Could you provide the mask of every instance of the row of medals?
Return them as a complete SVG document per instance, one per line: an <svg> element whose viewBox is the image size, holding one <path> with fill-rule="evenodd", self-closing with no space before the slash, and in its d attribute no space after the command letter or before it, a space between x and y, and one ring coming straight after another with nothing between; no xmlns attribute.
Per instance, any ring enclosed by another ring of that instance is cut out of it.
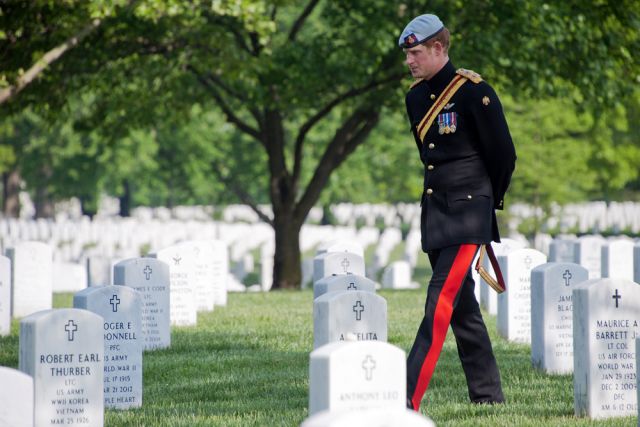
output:
<svg viewBox="0 0 640 427"><path fill-rule="evenodd" d="M455 133L457 128L455 122L455 116L451 116L448 114L439 116L438 119L439 131L438 129L439 134L446 134ZM446 123L452 121L455 123ZM453 120L448 119L450 116ZM445 121L445 117L449 120ZM451 113L454 114L456 113Z"/></svg>

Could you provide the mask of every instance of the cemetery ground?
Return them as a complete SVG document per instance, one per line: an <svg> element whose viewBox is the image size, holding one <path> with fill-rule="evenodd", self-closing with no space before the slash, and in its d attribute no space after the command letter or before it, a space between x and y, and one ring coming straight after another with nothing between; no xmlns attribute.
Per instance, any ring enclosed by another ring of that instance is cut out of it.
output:
<svg viewBox="0 0 640 427"><path fill-rule="evenodd" d="M172 328L172 346L168 349L144 352L144 387L142 408L124 411L106 410L105 426L298 426L308 415L308 380L309 354L313 348L313 295L311 290L230 294L228 306L208 313L199 313L197 327ZM449 333L422 410L439 426L628 426L637 424L635 417L594 420L574 417L572 375L548 376L531 367L529 346L507 342L496 334L496 318L484 313L501 371L507 404L492 406L470 404L453 336ZM378 292L388 301L389 342L408 352L422 315L425 291L424 284L421 289L397 291L383 290ZM0 338L0 365L18 368L19 321L13 320L11 335ZM55 294L54 307L72 307L72 294Z"/></svg>

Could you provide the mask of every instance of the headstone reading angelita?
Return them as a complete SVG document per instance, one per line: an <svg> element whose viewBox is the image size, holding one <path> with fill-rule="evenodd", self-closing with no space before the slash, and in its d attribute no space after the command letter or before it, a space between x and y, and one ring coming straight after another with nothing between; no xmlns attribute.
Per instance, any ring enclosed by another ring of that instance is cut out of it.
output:
<svg viewBox="0 0 640 427"><path fill-rule="evenodd" d="M531 271L537 266L546 262L546 255L534 249L519 249L497 258L506 284L506 291L498 295L498 331L500 335L510 341L525 343L531 343Z"/></svg>
<svg viewBox="0 0 640 427"><path fill-rule="evenodd" d="M376 286L373 281L363 276L357 275L350 274L346 275L338 275L325 277L313 284L314 295L314 299L326 293L340 291L365 291L375 293L376 291Z"/></svg>
<svg viewBox="0 0 640 427"><path fill-rule="evenodd" d="M9 258L0 255L0 336L8 335L10 333L11 319L11 263Z"/></svg>
<svg viewBox="0 0 640 427"><path fill-rule="evenodd" d="M7 250L7 254L12 263L12 304L12 317L23 317L38 311L52 308L52 250L49 245L39 242L26 241L18 244L14 247Z"/></svg>
<svg viewBox="0 0 640 427"><path fill-rule="evenodd" d="M574 399L575 415L593 418L605 418L636 415L638 410L637 399L636 356L634 352L634 340L640 333L640 284L622 279L593 279L578 285L573 292L574 388Z"/></svg>
<svg viewBox="0 0 640 427"><path fill-rule="evenodd" d="M170 291L170 319L172 325L181 326L189 326L197 324L197 317L195 283L193 280L195 273L194 253L190 248L180 245L174 245L158 251L149 256L165 262L169 265Z"/></svg>
<svg viewBox="0 0 640 427"><path fill-rule="evenodd" d="M359 342L337 342L328 344L315 350L310 354L309 401L309 415L322 411L359 410L373 408L403 409L406 407L406 359L404 351L390 344L379 341L361 341Z"/></svg>
<svg viewBox="0 0 640 427"><path fill-rule="evenodd" d="M533 269L531 275L531 356L533 366L550 374L567 374L573 372L573 313L572 292L576 285L588 280L589 273L586 268L574 263L545 263Z"/></svg>
<svg viewBox="0 0 640 427"><path fill-rule="evenodd" d="M374 293L363 291L340 291L327 293L314 300L314 349L333 341L344 341L351 338L358 341L369 340L387 341L387 304L385 299Z"/></svg>
<svg viewBox="0 0 640 427"><path fill-rule="evenodd" d="M151 258L135 258L122 261L114 266L114 284L131 287L140 293L142 298L141 319L142 340L143 350L152 350L169 347L171 342L170 331L170 302L169 279L169 265L159 260Z"/></svg>
<svg viewBox="0 0 640 427"><path fill-rule="evenodd" d="M19 369L34 378L34 409L36 426L65 425L96 427L102 427L104 422L104 396L103 391L104 367L103 356L104 352L103 327L103 317L85 310L75 309L56 309L37 312L21 320L20 325L19 354Z"/></svg>
<svg viewBox="0 0 640 427"><path fill-rule="evenodd" d="M33 382L32 377L20 371L10 368L0 366L0 426L5 427L34 427Z"/></svg>
<svg viewBox="0 0 640 427"><path fill-rule="evenodd" d="M74 294L74 307L91 311L101 316L104 320L104 397L105 407L119 409L138 407L142 406L142 345L141 322L141 295L134 289L123 286L106 286L89 288Z"/></svg>

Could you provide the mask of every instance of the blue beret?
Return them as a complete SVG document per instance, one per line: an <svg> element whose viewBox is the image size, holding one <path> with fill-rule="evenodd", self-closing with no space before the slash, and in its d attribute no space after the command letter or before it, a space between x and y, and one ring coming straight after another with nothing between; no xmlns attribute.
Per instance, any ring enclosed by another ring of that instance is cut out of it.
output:
<svg viewBox="0 0 640 427"><path fill-rule="evenodd" d="M444 28L444 24L442 22L436 15L430 14L424 14L415 18L406 26L401 35L398 43L401 48L410 48L420 44L430 39L439 33Z"/></svg>

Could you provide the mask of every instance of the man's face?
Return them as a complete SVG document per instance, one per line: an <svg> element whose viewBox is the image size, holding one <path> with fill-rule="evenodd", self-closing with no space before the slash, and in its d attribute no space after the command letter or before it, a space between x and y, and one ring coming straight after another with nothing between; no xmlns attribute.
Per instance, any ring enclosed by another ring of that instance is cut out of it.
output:
<svg viewBox="0 0 640 427"><path fill-rule="evenodd" d="M435 47L428 48L423 45L418 45L411 48L404 49L406 56L405 62L409 68L412 75L415 79L422 78L429 79L438 71L440 63L439 59L437 56Z"/></svg>

